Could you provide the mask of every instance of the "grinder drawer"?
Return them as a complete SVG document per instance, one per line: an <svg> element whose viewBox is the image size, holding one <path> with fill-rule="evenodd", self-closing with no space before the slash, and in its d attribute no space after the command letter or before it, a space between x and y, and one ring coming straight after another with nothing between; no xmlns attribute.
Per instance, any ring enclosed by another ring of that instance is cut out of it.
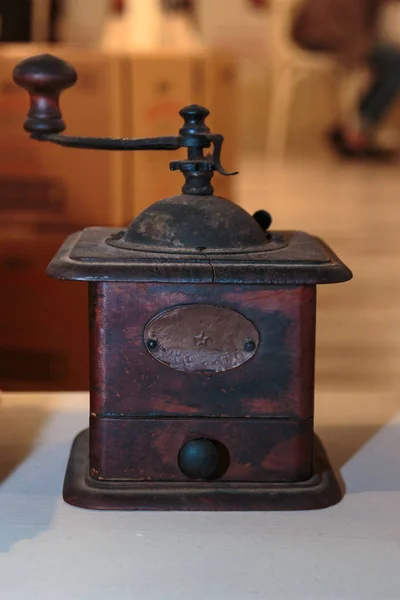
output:
<svg viewBox="0 0 400 600"><path fill-rule="evenodd" d="M147 419L107 418L91 416L90 465L92 476L99 479L141 481L187 481L194 480L277 482L304 481L311 477L313 419L288 420L288 419Z"/></svg>

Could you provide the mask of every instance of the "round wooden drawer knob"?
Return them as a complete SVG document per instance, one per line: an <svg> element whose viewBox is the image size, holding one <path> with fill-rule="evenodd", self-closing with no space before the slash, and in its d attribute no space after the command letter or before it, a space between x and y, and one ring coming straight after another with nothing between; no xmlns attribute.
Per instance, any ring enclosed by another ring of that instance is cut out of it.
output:
<svg viewBox="0 0 400 600"><path fill-rule="evenodd" d="M179 453L178 462L180 468L183 474L191 479L211 479L215 476L219 469L220 463L220 454L217 444L210 440L206 439L196 439L188 442L182 447Z"/></svg>

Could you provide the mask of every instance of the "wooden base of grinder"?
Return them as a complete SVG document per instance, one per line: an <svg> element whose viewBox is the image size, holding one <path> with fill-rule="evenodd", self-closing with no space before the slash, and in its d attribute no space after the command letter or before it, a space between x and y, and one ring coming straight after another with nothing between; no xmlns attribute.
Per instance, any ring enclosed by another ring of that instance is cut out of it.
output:
<svg viewBox="0 0 400 600"><path fill-rule="evenodd" d="M99 481L92 478L89 473L89 431L85 430L78 435L73 444L64 483L63 495L65 502L78 507L99 510L190 510L217 511L270 511L323 509L337 503L344 497L339 481L331 467L319 438L315 436L314 465L314 474L308 481L293 483L263 483L191 482L183 483L147 481L143 482Z"/></svg>

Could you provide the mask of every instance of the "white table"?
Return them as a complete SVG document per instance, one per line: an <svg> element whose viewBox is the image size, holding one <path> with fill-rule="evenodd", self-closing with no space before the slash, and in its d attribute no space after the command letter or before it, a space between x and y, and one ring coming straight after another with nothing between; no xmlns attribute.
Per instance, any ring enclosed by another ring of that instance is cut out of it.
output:
<svg viewBox="0 0 400 600"><path fill-rule="evenodd" d="M87 423L88 405L87 394L19 395L5 394L0 409L0 473L3 481L0 487L0 598L6 600L254 600L308 600L321 599L400 600L400 414L375 434L341 469L347 487L347 496L338 506L323 511L286 513L244 513L92 512L65 505L61 498L62 482L72 439Z"/></svg>

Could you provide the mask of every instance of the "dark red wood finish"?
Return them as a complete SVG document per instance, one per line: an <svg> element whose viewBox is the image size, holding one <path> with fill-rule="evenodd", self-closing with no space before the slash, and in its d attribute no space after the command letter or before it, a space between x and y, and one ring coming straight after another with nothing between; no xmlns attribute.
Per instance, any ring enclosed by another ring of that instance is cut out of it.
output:
<svg viewBox="0 0 400 600"><path fill-rule="evenodd" d="M91 368L91 413L101 416L158 417L167 416L190 417L245 417L308 418L313 416L314 379L315 300L315 286L280 287L192 284L146 284L112 282L90 284ZM146 324L160 312L175 306L194 303L211 304L233 309L241 313L254 324L260 335L259 347L254 357L240 367L226 372L206 374L180 372L155 360L144 346L143 334Z"/></svg>
<svg viewBox="0 0 400 600"><path fill-rule="evenodd" d="M117 479L143 481L189 481L179 468L178 455L182 446L189 440L205 438L218 442L228 449L229 458L226 462L226 470L218 477L219 481L273 482L305 481L311 477L313 426L312 419L295 420L279 419L146 419L125 419L92 417L90 424L90 454L91 476L102 479Z"/></svg>

